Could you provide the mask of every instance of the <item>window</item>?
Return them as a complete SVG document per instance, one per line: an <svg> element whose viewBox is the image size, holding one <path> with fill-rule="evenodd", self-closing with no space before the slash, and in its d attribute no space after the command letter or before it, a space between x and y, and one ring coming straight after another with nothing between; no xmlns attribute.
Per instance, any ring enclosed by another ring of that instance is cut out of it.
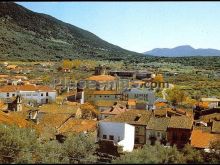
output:
<svg viewBox="0 0 220 165"><path fill-rule="evenodd" d="M136 137L135 140L136 145L138 143L140 143L139 137Z"/></svg>
<svg viewBox="0 0 220 165"><path fill-rule="evenodd" d="M12 96L15 96L15 94L12 94Z"/></svg>
<svg viewBox="0 0 220 165"><path fill-rule="evenodd" d="M9 97L9 93L7 93L7 97Z"/></svg>
<svg viewBox="0 0 220 165"><path fill-rule="evenodd" d="M160 137L160 132L157 132L157 137Z"/></svg>
<svg viewBox="0 0 220 165"><path fill-rule="evenodd" d="M46 92L46 96L48 96L48 92Z"/></svg>
<svg viewBox="0 0 220 165"><path fill-rule="evenodd" d="M177 139L177 133L175 132L173 132L173 137L172 137L175 142Z"/></svg>
<svg viewBox="0 0 220 165"><path fill-rule="evenodd" d="M107 135L103 135L103 139L107 139Z"/></svg>
<svg viewBox="0 0 220 165"><path fill-rule="evenodd" d="M138 133L139 131L139 127L135 127L135 133Z"/></svg>
<svg viewBox="0 0 220 165"><path fill-rule="evenodd" d="M41 93L41 96L43 96L43 93Z"/></svg>
<svg viewBox="0 0 220 165"><path fill-rule="evenodd" d="M140 118L140 116L136 116L136 119L135 117L134 121L138 121Z"/></svg>
<svg viewBox="0 0 220 165"><path fill-rule="evenodd" d="M114 136L113 135L109 135L109 140L114 140Z"/></svg>

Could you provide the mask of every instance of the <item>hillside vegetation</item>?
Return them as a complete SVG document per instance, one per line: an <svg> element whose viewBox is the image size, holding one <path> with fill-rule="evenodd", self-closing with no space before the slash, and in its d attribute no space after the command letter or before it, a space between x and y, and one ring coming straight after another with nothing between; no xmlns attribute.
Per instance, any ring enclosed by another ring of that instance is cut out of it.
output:
<svg viewBox="0 0 220 165"><path fill-rule="evenodd" d="M72 59L77 58L87 58L110 59L115 59L119 58L121 59L126 58L132 56L144 56L144 55L126 50L105 41L93 34L89 32L72 25L63 22L55 18L48 15L37 13L29 10L15 3L9 2L1 2L0 5L0 52L2 60L59 60L64 58L68 58Z"/></svg>

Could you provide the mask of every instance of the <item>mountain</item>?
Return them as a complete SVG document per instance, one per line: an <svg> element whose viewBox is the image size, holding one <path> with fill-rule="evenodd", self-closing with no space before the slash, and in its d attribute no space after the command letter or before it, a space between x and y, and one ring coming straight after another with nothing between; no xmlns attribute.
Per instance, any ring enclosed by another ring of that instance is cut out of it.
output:
<svg viewBox="0 0 220 165"><path fill-rule="evenodd" d="M88 31L82 29L70 24L61 21L51 16L44 14L34 12L15 3L11 2L0 2L0 48L1 60L58 60L68 58L72 59L77 58L81 58L110 59L114 59L118 60L130 57L137 56L143 56L143 54L138 53L126 50L105 41Z"/></svg>
<svg viewBox="0 0 220 165"><path fill-rule="evenodd" d="M198 48L200 49L195 49L189 45L182 45L184 46L179 46L174 48L168 49L170 48L156 48L150 51L144 52L144 54L152 55L157 56L174 57L191 56L220 56L220 50L214 49L204 49Z"/></svg>

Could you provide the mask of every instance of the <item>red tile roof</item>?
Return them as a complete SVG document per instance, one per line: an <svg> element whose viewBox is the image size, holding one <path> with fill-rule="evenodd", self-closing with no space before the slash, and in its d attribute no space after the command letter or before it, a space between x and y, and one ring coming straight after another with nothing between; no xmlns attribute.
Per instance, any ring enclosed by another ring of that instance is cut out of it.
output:
<svg viewBox="0 0 220 165"><path fill-rule="evenodd" d="M191 143L190 143L193 147L200 148L208 148L210 143L211 142L217 139L217 136L216 136L212 134L207 132L203 132L202 130L198 129L193 129L190 139L191 139Z"/></svg>
<svg viewBox="0 0 220 165"><path fill-rule="evenodd" d="M20 86L14 85L6 85L1 87L0 88L0 92L8 92L23 91L39 91L37 90L42 91L49 91L47 92L52 91L56 91L48 86L44 86L38 85L40 86L34 85L18 85Z"/></svg>

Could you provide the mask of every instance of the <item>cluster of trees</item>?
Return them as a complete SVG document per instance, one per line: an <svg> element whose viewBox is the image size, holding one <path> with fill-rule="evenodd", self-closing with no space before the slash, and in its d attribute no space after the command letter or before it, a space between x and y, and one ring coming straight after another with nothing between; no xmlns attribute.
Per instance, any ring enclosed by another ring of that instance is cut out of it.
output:
<svg viewBox="0 0 220 165"><path fill-rule="evenodd" d="M29 128L20 128L16 126L12 126L0 124L0 163L6 164L21 163L66 163L75 164L99 163L99 157L96 153L98 146L94 141L94 136L91 134L72 134L67 137L63 143L61 143L56 140L42 140L35 131ZM202 150L197 150L193 148L189 145L186 145L183 149L179 150L175 146L171 147L165 147L157 142L155 145L146 144L141 148L136 149L132 152L128 152L122 153L120 157L118 157L111 162L114 163L165 163L220 163L220 157L219 153L220 149L220 141L214 141L210 146L210 152L205 152Z"/></svg>
<svg viewBox="0 0 220 165"><path fill-rule="evenodd" d="M90 134L73 134L67 137L64 143L60 143L56 140L48 140L46 141L41 139L34 130L27 128L20 128L16 126L11 126L0 124L0 163L6 164L10 163L92 163L96 162L97 158L94 153L95 153L97 147L94 141L94 137Z"/></svg>
<svg viewBox="0 0 220 165"><path fill-rule="evenodd" d="M196 164L209 163L220 163L219 148L220 150L220 141L217 141L212 143L210 148L213 149L210 153L205 152L202 150L197 150L193 148L189 145L187 145L181 150L177 150L176 146L170 147L165 147L157 143L153 146L148 144L144 145L143 148L140 148L136 149L132 152L128 152L124 154L118 158L114 160L113 159L113 163L117 163L119 164L123 163L144 164L160 164L158 163L165 164L169 163L172 164L180 164L187 163L191 164L196 163Z"/></svg>

